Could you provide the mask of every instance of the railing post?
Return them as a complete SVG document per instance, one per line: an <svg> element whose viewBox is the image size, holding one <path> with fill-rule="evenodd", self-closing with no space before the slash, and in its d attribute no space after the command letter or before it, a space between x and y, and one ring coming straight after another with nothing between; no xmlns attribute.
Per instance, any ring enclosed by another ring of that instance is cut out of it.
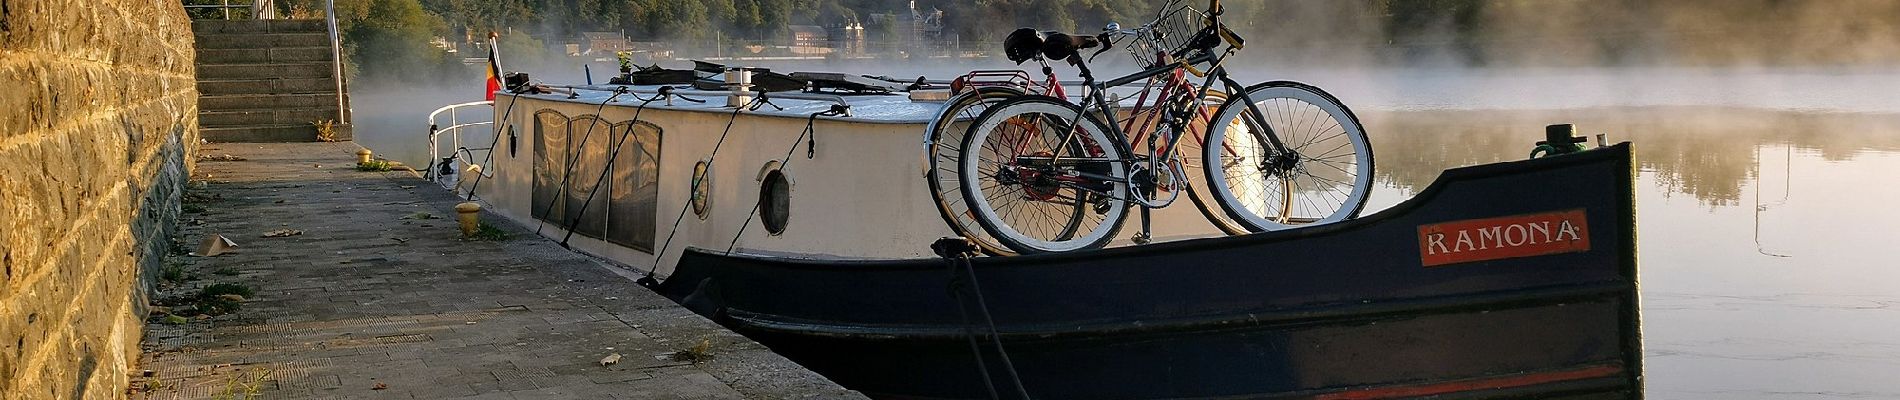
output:
<svg viewBox="0 0 1900 400"><path fill-rule="evenodd" d="M330 45L333 55L333 79L335 84L338 113L337 124L349 124L347 105L345 101L345 77L340 48L340 37L334 4L334 0L326 0L325 17L330 40Z"/></svg>
<svg viewBox="0 0 1900 400"><path fill-rule="evenodd" d="M221 9L224 15L224 20L231 20L230 5L229 0L221 0Z"/></svg>

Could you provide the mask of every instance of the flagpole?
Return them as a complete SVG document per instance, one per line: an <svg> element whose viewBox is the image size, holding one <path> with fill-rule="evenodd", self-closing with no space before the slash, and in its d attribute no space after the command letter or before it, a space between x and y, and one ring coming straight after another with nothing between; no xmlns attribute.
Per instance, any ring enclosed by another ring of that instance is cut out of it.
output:
<svg viewBox="0 0 1900 400"><path fill-rule="evenodd" d="M498 40L499 34L492 30L489 34L489 43L492 62L491 64L497 79L503 78L501 75L501 63L499 57L499 53Z"/></svg>
<svg viewBox="0 0 1900 400"><path fill-rule="evenodd" d="M504 78L499 57L498 36L498 32L490 31L488 37L488 62L486 74L493 84L493 88L485 88L490 91L484 94L485 99L492 101L495 99L494 91L505 88Z"/></svg>

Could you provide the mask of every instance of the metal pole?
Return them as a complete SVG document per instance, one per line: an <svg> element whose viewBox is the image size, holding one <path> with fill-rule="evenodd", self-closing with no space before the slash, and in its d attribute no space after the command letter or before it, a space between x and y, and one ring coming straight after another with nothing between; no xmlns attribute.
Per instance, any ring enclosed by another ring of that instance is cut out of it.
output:
<svg viewBox="0 0 1900 400"><path fill-rule="evenodd" d="M221 9L223 12L225 20L231 20L230 5L228 0L221 0Z"/></svg>
<svg viewBox="0 0 1900 400"><path fill-rule="evenodd" d="M344 71L340 48L340 40L335 9L333 0L326 0L325 9L327 29L330 37L330 45L333 55L333 79L335 84L338 112L337 124L349 124L348 118L347 105L345 101L345 90Z"/></svg>

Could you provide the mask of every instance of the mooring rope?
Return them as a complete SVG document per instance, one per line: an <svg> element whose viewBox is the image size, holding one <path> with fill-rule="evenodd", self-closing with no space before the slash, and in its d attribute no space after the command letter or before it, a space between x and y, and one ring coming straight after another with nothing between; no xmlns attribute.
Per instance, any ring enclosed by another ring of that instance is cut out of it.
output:
<svg viewBox="0 0 1900 400"><path fill-rule="evenodd" d="M1026 400L1031 398L1005 349L998 329L990 312L977 280L971 259L978 249L967 238L942 238L932 245L932 250L945 260L951 275L947 289L957 306L964 330L980 375L992 399L1001 399L977 340L976 324L971 321L968 307L965 303L964 290L966 281L986 324L989 336L1015 389Z"/></svg>
<svg viewBox="0 0 1900 400"><path fill-rule="evenodd" d="M585 210L612 170L618 157L620 150L624 148L625 141L630 137L634 136L634 127L638 125L633 125L618 139L614 143L606 165L576 212L565 227L566 233L559 245L569 249L569 241L575 232L574 228L585 214ZM630 95L641 102L636 109L631 123L637 124L642 113L650 103L666 98L670 91L663 88L660 94L652 98L642 98L635 94ZM610 127L609 134L614 130Z"/></svg>
<svg viewBox="0 0 1900 400"><path fill-rule="evenodd" d="M794 140L785 155L779 160L778 167L781 172L789 166L789 162L801 142L808 144L807 151L808 158L815 157L815 120L821 116L835 116L848 114L849 106L845 105L833 105L830 109L810 114L804 128L799 137ZM736 242L740 239L758 213L759 208L764 204L764 199L760 199L748 213L745 221L734 235L724 254L730 255L736 246Z"/></svg>
<svg viewBox="0 0 1900 400"><path fill-rule="evenodd" d="M667 238L659 248L654 252L655 258L654 266L648 270L644 277L635 282L650 287L660 284L655 275L666 251L677 234L678 229L685 215L692 208L690 199L681 208L668 234ZM763 101L763 97L756 97L746 104L735 107L729 115L729 121L707 158L707 169L709 175L717 156L733 127L739 114L743 111L757 106L759 102Z"/></svg>

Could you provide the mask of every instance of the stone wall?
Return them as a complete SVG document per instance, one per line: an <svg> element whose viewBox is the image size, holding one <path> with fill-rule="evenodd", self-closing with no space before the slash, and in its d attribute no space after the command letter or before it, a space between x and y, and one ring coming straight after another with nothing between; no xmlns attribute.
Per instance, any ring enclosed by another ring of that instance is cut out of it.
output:
<svg viewBox="0 0 1900 400"><path fill-rule="evenodd" d="M180 194L198 142L192 32L178 1L0 0L0 255L5 265L0 274L0 399L122 398L135 365L148 286L166 252L179 211Z"/></svg>

